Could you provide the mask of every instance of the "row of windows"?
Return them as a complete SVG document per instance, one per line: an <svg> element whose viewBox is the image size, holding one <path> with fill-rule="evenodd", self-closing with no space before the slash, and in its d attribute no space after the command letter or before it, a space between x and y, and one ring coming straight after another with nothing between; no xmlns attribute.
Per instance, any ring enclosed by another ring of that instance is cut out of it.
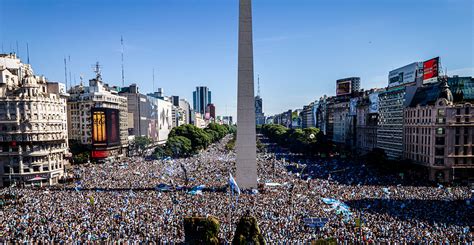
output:
<svg viewBox="0 0 474 245"><path fill-rule="evenodd" d="M48 165L43 165L41 166L34 166L31 168L23 168L23 173L38 173L48 171L50 171ZM15 166L15 167L4 166L4 173L9 174L7 173L16 174L20 174L20 170L19 167ZM60 163L59 164L55 164L51 166L51 170L62 169L64 164Z"/></svg>

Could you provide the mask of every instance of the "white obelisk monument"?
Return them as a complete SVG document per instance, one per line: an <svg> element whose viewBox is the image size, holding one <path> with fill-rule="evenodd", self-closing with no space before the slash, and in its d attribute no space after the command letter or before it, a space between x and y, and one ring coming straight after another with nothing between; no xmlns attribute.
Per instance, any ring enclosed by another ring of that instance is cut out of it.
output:
<svg viewBox="0 0 474 245"><path fill-rule="evenodd" d="M257 174L256 151L256 132L255 109L254 86L253 48L252 21L252 17L251 0L240 0L239 17L239 33L238 56L238 97L237 120L237 129L236 150L237 154L236 161L236 175L237 183L241 189L246 189L257 188Z"/></svg>

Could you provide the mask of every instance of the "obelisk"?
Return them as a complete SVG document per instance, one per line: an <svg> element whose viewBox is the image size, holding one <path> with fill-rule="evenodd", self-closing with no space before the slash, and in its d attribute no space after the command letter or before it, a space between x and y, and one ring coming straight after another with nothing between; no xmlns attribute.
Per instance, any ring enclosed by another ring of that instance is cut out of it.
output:
<svg viewBox="0 0 474 245"><path fill-rule="evenodd" d="M240 0L239 17L239 33L238 56L238 97L237 120L237 129L236 150L237 154L236 161L236 179L237 183L241 189L248 189L257 188L257 174L256 151L256 132L255 109L254 86L253 48L252 21L251 0Z"/></svg>

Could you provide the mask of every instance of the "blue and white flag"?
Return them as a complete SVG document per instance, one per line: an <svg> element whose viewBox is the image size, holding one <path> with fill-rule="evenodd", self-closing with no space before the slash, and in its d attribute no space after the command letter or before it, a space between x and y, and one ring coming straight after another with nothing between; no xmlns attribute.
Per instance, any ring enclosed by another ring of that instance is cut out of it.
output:
<svg viewBox="0 0 474 245"><path fill-rule="evenodd" d="M240 189L238 185L233 177L231 173L229 173L229 185L231 189L232 193L237 193L237 195L240 195Z"/></svg>

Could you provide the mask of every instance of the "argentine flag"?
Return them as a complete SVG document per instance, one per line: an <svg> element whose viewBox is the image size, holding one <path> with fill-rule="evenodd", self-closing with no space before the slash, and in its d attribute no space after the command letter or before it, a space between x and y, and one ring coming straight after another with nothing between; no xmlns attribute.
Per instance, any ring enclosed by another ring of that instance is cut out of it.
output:
<svg viewBox="0 0 474 245"><path fill-rule="evenodd" d="M232 193L237 193L237 195L240 195L240 189L236 182L231 173L229 173L229 185L231 189Z"/></svg>

